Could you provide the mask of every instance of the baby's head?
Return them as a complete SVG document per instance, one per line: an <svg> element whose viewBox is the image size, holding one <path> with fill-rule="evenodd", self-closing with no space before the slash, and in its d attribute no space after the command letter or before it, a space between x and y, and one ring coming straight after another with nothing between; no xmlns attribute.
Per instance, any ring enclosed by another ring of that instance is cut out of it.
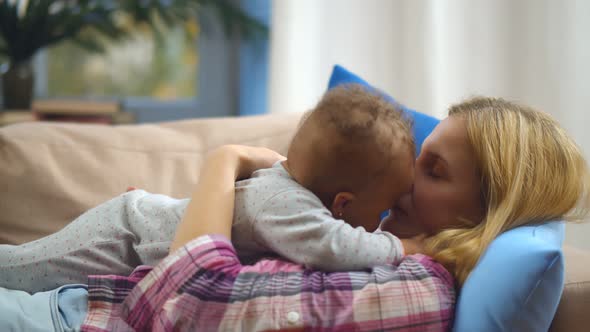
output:
<svg viewBox="0 0 590 332"><path fill-rule="evenodd" d="M399 107L388 102L376 92L372 92L359 85L343 85L328 91L315 108L302 122L292 141L285 166L296 181L317 195L336 218L343 219L354 227L362 226L369 231L376 229L379 223L380 214L391 207L400 196L410 190L413 182L414 146L410 122Z"/></svg>

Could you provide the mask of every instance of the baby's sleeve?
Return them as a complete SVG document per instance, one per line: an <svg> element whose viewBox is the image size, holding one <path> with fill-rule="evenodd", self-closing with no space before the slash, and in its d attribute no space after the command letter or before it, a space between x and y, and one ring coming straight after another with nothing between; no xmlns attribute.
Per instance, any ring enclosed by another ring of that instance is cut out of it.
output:
<svg viewBox="0 0 590 332"><path fill-rule="evenodd" d="M290 260L308 267L328 271L345 271L366 269L383 264L399 263L403 256L403 249L400 239L387 232L380 232L371 233L360 227L354 228L342 220L335 219L316 196L302 190L295 189L282 192L269 199L261 208L255 218L253 226L255 241L272 251Z"/></svg>

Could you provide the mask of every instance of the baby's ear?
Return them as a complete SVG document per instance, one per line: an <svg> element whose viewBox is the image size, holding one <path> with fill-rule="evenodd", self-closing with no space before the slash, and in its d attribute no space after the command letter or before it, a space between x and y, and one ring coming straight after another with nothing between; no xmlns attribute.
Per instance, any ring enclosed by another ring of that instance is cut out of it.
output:
<svg viewBox="0 0 590 332"><path fill-rule="evenodd" d="M355 195L353 193L347 192L340 192L335 195L335 196L331 205L331 211L333 216L337 218L342 218L344 214L344 211L346 207L349 203L355 199Z"/></svg>

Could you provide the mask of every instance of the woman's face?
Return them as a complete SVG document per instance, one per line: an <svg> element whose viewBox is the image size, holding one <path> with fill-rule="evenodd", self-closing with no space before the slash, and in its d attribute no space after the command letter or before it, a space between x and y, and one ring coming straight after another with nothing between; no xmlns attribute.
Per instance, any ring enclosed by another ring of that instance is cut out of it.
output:
<svg viewBox="0 0 590 332"><path fill-rule="evenodd" d="M413 225L423 232L434 234L443 229L462 224L457 220L465 219L478 223L483 219L484 211L480 179L473 152L468 142L467 130L464 120L459 116L451 116L440 122L423 144L420 154L415 163L415 179L412 191L401 198L395 206L392 212L392 224Z"/></svg>

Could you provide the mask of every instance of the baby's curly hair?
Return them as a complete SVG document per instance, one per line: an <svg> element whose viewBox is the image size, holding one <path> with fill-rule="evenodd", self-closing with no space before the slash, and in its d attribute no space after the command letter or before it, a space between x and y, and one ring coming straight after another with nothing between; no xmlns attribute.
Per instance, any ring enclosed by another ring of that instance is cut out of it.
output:
<svg viewBox="0 0 590 332"><path fill-rule="evenodd" d="M288 154L290 171L297 181L320 197L329 200L331 194L340 191L353 191L375 180L390 167L392 162L404 151L414 155L414 143L411 129L412 123L400 106L385 99L382 93L356 84L344 84L328 91L302 122L292 141Z"/></svg>

